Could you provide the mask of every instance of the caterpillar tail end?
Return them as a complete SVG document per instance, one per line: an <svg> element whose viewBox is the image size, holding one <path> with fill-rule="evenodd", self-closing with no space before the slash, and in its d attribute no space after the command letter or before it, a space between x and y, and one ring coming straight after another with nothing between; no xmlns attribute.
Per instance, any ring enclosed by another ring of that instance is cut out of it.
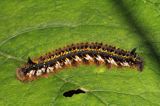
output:
<svg viewBox="0 0 160 106"><path fill-rule="evenodd" d="M21 68L18 68L16 71L16 75L17 79L23 82L27 79L26 78L24 74L25 73L23 73Z"/></svg>

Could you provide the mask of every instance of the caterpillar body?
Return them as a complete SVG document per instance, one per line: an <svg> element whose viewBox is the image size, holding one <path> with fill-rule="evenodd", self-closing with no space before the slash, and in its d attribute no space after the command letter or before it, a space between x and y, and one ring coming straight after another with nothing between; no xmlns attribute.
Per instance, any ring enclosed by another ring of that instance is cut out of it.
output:
<svg viewBox="0 0 160 106"><path fill-rule="evenodd" d="M65 47L61 49L61 48L54 50L56 51L51 52L32 60L29 58L28 57L28 62L20 68L19 67L16 71L17 78L21 81L31 81L36 79L40 77L45 77L52 73L54 73L59 72L57 71L66 67L72 66L76 66L79 64L91 64L93 63L99 65L99 64L103 64L109 67L113 66L122 67L130 67L135 68L139 71L142 71L143 69L143 61L141 57L136 53L135 54L136 49L134 48L133 50L129 51L124 50L110 45L105 45L101 43L93 42L90 43L86 42L87 43L82 43L72 44Z"/></svg>

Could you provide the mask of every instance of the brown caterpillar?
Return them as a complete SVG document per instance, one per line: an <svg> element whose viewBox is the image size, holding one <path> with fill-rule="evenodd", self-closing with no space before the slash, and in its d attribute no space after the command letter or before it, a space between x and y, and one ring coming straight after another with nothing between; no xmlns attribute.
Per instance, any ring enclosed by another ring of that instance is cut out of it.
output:
<svg viewBox="0 0 160 106"><path fill-rule="evenodd" d="M32 61L29 57L28 60L28 61L25 65L20 68L18 68L16 74L17 74L17 78L22 81L29 81L37 79L39 77L43 76L43 77L51 73L54 73L61 69L65 67L71 66L75 66L81 63L88 64L94 63L97 64L104 64L108 66L109 67L113 66L124 67L131 67L136 68L140 71L144 70L143 69L143 60L135 53L136 49L134 47L134 49L130 51L126 51L122 49L117 48L113 46L107 45L103 45L102 43L98 43L97 42L93 43L79 43L70 45L61 49L61 48L54 51L38 58L33 60Z"/></svg>

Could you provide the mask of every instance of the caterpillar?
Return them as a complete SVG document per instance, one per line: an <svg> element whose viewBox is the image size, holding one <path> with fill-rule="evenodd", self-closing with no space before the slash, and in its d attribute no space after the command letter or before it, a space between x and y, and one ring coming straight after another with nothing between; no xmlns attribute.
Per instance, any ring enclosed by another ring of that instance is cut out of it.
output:
<svg viewBox="0 0 160 106"><path fill-rule="evenodd" d="M87 43L82 43L72 44L65 47L61 49L61 48L55 50L37 58L31 60L29 57L27 63L22 66L16 70L16 74L17 78L21 81L31 81L36 79L40 77L45 77L52 73L54 73L58 72L58 70L62 69L65 67L73 66L77 66L79 64L91 64L93 63L98 65L103 64L107 66L108 68L112 66L123 67L130 67L135 68L139 71L142 71L143 69L143 59L135 52L136 50L136 48L135 48L130 51L124 50L110 45L94 42L89 42L91 43L85 42Z"/></svg>

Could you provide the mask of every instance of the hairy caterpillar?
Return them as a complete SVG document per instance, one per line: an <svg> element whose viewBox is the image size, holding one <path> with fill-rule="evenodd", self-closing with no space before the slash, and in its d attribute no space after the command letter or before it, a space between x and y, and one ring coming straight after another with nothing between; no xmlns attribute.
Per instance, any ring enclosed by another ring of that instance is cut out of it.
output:
<svg viewBox="0 0 160 106"><path fill-rule="evenodd" d="M112 66L123 67L130 67L137 68L137 70L142 71L143 69L143 60L135 53L136 49L134 48L133 50L129 51L128 51L114 47L114 46L107 45L103 45L102 43L93 42L91 43L80 43L69 45L65 47L62 50L61 48L57 49L54 51L40 57L36 59L32 60L29 58L28 57L28 62L20 68L17 69L16 74L18 79L22 81L31 81L37 79L38 77L45 76L51 73L54 73L61 69L65 67L72 66L74 66L82 63L85 64L92 64L90 63L99 64L104 64L108 66L108 67Z"/></svg>

